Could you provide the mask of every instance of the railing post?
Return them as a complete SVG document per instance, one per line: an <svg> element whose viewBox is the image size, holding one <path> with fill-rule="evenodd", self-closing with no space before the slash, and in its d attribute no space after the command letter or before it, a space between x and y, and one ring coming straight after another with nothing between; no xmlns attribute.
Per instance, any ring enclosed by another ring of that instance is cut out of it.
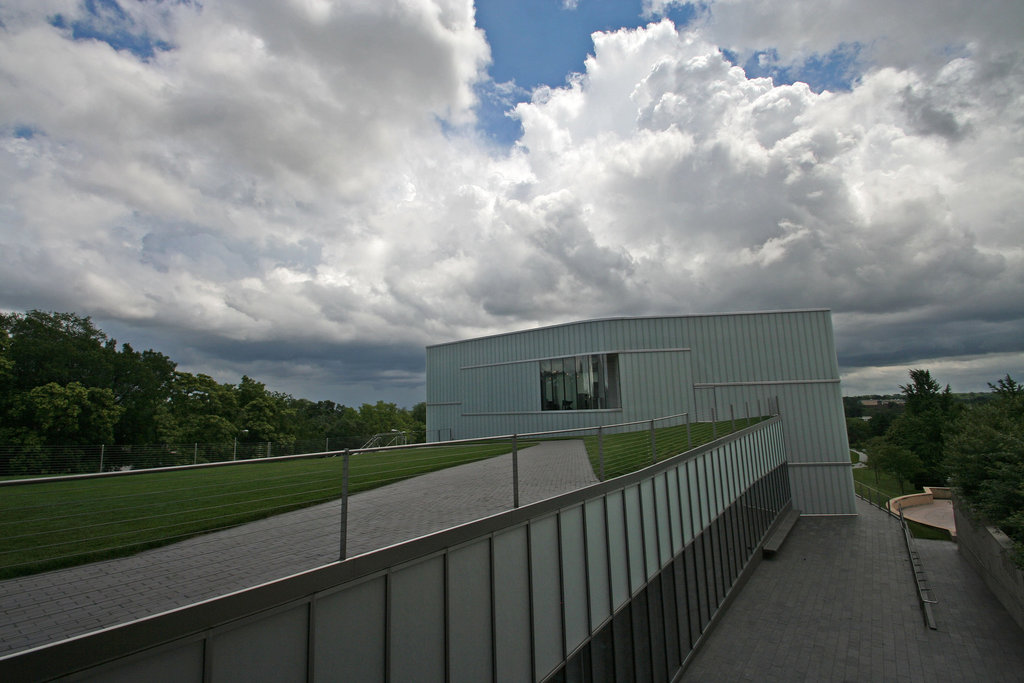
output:
<svg viewBox="0 0 1024 683"><path fill-rule="evenodd" d="M686 414L686 422L687 444L687 448L688 450L692 449L691 427L690 420L690 416L688 412Z"/></svg>
<svg viewBox="0 0 1024 683"><path fill-rule="evenodd" d="M104 457L105 445L101 444L100 458L99 463L99 472L102 473L103 471L103 465Z"/></svg>
<svg viewBox="0 0 1024 683"><path fill-rule="evenodd" d="M518 460L517 435L513 433L512 440L512 454L513 476L513 488L514 508L519 508L519 501L518 476Z"/></svg>
<svg viewBox="0 0 1024 683"><path fill-rule="evenodd" d="M716 409L714 406L711 408L712 428L712 432L713 440L717 438L717 422Z"/></svg>
<svg viewBox="0 0 1024 683"><path fill-rule="evenodd" d="M761 400L759 397L757 400L757 415L760 419L763 415L761 407Z"/></svg>
<svg viewBox="0 0 1024 683"><path fill-rule="evenodd" d="M745 426L748 427L750 426L750 414L749 401L745 401L744 406L744 412Z"/></svg>
<svg viewBox="0 0 1024 683"><path fill-rule="evenodd" d="M650 422L650 431L651 453L651 461L653 465L657 459L656 449L655 426L655 421L652 419Z"/></svg>
<svg viewBox="0 0 1024 683"><path fill-rule="evenodd" d="M342 487L340 519L340 547L339 560L345 560L347 553L347 529L349 474L350 454L349 449L345 449L343 454L342 477Z"/></svg>
<svg viewBox="0 0 1024 683"><path fill-rule="evenodd" d="M735 417L734 408L733 404L730 404L729 407L731 427L731 432L735 432L736 427L735 426Z"/></svg>
<svg viewBox="0 0 1024 683"><path fill-rule="evenodd" d="M599 463L599 481L605 481L604 459L603 438L603 426L598 426L598 441Z"/></svg>

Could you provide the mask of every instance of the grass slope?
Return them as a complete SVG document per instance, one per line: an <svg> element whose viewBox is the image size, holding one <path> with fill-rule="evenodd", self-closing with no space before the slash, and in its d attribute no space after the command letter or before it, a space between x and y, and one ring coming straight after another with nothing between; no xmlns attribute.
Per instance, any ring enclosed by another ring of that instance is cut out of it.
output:
<svg viewBox="0 0 1024 683"><path fill-rule="evenodd" d="M198 534L229 527L335 499L341 496L343 458L259 462L234 466L7 487L0 490L0 579L133 554L144 549L165 545ZM510 452L509 444L475 444L352 455L350 462L349 491L353 493L429 472Z"/></svg>

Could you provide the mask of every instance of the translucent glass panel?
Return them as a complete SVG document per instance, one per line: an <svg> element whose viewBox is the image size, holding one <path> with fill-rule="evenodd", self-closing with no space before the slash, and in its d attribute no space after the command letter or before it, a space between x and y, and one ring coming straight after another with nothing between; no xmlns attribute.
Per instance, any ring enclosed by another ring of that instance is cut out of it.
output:
<svg viewBox="0 0 1024 683"><path fill-rule="evenodd" d="M487 681L492 676L491 603L490 543L487 539L450 551L448 561L449 645L450 681Z"/></svg>
<svg viewBox="0 0 1024 683"><path fill-rule="evenodd" d="M530 583L528 558L529 552L526 527L520 526L496 535L493 540L494 604L494 642L496 669L510 680L529 680L533 678L531 667L531 643L529 587Z"/></svg>
<svg viewBox="0 0 1024 683"><path fill-rule="evenodd" d="M327 672L340 679L353 680L383 680L386 669L386 579L382 576L352 586L317 599L315 611L315 672ZM351 619L356 613L360 619Z"/></svg>
<svg viewBox="0 0 1024 683"><path fill-rule="evenodd" d="M221 633L215 634L209 642L210 680L225 681L282 680L305 680L307 668L308 605L300 605Z"/></svg>
<svg viewBox="0 0 1024 683"><path fill-rule="evenodd" d="M389 654L391 681L445 681L445 594L444 585L445 565L443 557L438 556L395 571L390 578L389 623L390 627Z"/></svg>
<svg viewBox="0 0 1024 683"><path fill-rule="evenodd" d="M557 667L563 656L563 639L558 532L556 517L554 515L530 522L530 561L533 620L533 641L535 657L535 679L540 680Z"/></svg>

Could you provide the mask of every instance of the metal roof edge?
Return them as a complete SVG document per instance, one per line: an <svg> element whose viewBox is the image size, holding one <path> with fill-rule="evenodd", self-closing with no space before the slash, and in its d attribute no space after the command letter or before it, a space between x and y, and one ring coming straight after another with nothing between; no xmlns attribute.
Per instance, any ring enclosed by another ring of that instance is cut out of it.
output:
<svg viewBox="0 0 1024 683"><path fill-rule="evenodd" d="M831 308L809 308L805 309L776 309L760 311L746 311L664 315L636 316L615 316L566 322L479 336L426 345L427 349L517 334L540 331L583 324L632 320L648 320L702 318L759 315L771 315L801 313L831 312Z"/></svg>

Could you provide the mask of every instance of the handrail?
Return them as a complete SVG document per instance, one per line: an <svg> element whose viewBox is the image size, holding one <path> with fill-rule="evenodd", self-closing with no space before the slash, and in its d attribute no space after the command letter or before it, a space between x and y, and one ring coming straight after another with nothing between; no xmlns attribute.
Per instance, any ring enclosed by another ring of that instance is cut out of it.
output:
<svg viewBox="0 0 1024 683"><path fill-rule="evenodd" d="M898 517L900 521L909 557L920 604L925 622L929 629L937 631L937 627L931 605L938 603L932 595L931 590L926 584L925 573L908 525L904 516L902 505L897 502Z"/></svg>

